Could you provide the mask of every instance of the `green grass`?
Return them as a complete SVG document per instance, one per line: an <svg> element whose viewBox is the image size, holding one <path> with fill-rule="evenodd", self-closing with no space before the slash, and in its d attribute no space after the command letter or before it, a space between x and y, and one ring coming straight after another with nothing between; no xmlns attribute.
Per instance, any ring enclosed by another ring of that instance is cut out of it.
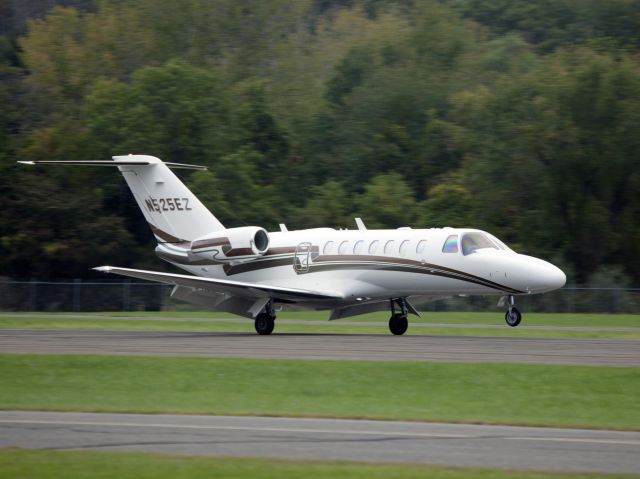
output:
<svg viewBox="0 0 640 479"><path fill-rule="evenodd" d="M229 314L214 313L180 312L130 313L78 313L82 318L66 317L63 313L52 318L0 316L0 328L56 329L113 330L253 332L253 323L249 320L228 323L188 321L192 319L231 318ZM448 328L439 326L419 327L410 327L407 334L416 335L518 337L639 340L640 331L623 332L613 331L570 331L553 329L531 330L520 328L510 328L504 324L501 313L425 313L423 318L410 318L414 322L427 323L497 325L500 329ZM326 321L327 312L283 312L277 316L283 321L277 322L276 333L371 334L388 334L387 313L379 313L319 324L289 324L286 319ZM556 314L531 314L525 316L524 325L548 327L560 326L617 327L640 327L640 315ZM372 321L381 323L374 326L359 323ZM181 321L158 320L158 318L177 318ZM127 318L145 318L143 321Z"/></svg>
<svg viewBox="0 0 640 479"><path fill-rule="evenodd" d="M530 325L547 326L585 326L608 327L640 327L640 314L570 313L535 313L523 311L523 321ZM20 315L27 314L78 315L99 317L103 316L112 317L144 317L148 318L169 317L185 319L194 318L200 319L217 318L239 318L229 313L209 311L150 311L148 312L121 312L77 313L69 312L53 313L33 312L15 313ZM497 308L495 312L434 312L422 311L423 319L414 319L426 322L452 324L485 324L504 325L504 311ZM285 319L310 320L327 320L329 316L328 311L309 311L305 310L295 311L286 310L278 313L278 318ZM390 315L386 312L378 312L347 318L341 321L386 321ZM9 315L12 313L6 312L2 315Z"/></svg>
<svg viewBox="0 0 640 479"><path fill-rule="evenodd" d="M640 430L640 368L625 368L547 365L423 363L416 362L322 361L82 356L31 355L0 355L0 409L105 411L120 412L151 412L363 418L628 429Z"/></svg>
<svg viewBox="0 0 640 479"><path fill-rule="evenodd" d="M273 459L181 456L150 453L26 450L12 449L0 449L0 477L28 479L46 477L52 479L74 479L78 478L121 479L131 478L140 479L208 479L212 478L247 479L333 479L340 477L355 479L415 479L419 478L442 479L509 479L630 478L639 476L590 474L569 474L444 467L413 465L277 460Z"/></svg>
<svg viewBox="0 0 640 479"><path fill-rule="evenodd" d="M0 477L28 479L46 477L52 479L73 479L77 478L122 479L130 478L141 479L208 479L212 478L247 479L333 479L340 477L355 479L415 479L419 478L442 479L509 479L630 478L639 476L590 474L569 474L444 467L435 466L338 462L298 461L250 458L206 457L179 456L150 453L26 450L12 449L0 449Z"/></svg>

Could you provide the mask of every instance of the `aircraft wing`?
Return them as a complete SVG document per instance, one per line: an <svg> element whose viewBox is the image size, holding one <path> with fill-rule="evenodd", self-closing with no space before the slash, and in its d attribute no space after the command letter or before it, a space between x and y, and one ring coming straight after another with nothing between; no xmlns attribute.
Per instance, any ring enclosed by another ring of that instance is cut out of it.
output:
<svg viewBox="0 0 640 479"><path fill-rule="evenodd" d="M275 298L295 301L306 300L338 300L343 299L343 295L337 292L315 291L293 288L287 288L262 284L241 282L222 279L207 278L190 275L176 274L108 266L101 266L93 269L101 272L110 273L174 285L207 290L212 292L223 293L248 298Z"/></svg>

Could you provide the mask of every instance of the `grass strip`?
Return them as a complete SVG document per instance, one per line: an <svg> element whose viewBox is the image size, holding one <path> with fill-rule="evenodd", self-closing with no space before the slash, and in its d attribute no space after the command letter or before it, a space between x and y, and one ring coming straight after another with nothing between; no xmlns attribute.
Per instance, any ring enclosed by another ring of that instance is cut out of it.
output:
<svg viewBox="0 0 640 479"><path fill-rule="evenodd" d="M57 318L19 317L0 317L0 329L103 330L138 331L191 331L214 332L254 332L253 322L249 320L241 322L215 322L189 321L187 317L181 321L161 320L118 319L117 315L104 318L98 316L82 318L63 317ZM640 331L599 331L543 330L529 330L525 328L510 328L502 323L500 329L462 328L451 328L435 326L414 326L410 324L407 335L504 337L575 339L597 339L640 340ZM378 321L380 325L356 324L363 321L353 321L350 317L348 322L328 322L321 324L292 324L277 320L275 333L314 334L375 334L386 335L390 334L386 322L377 317L368 321ZM443 318L451 322L445 324L465 324L458 322L450 321L451 318ZM297 320L304 320L305 316L297 316ZM164 312L164 317L171 318L170 314ZM469 324L488 324L480 321ZM131 318L145 318L145 316L131 316ZM427 318L423 318L415 321L425 322ZM547 322L543 326L553 326ZM282 320L288 318L283 315ZM602 327L616 327L611 325Z"/></svg>
<svg viewBox="0 0 640 479"><path fill-rule="evenodd" d="M573 313L536 313L523 310L523 321L530 325L541 326L581 326L604 327L640 327L640 314ZM93 316L97 319L107 316L112 317L167 318L194 319L223 318L239 318L229 313L210 311L132 311L122 312L56 312L52 313L44 312L16 312L15 315L42 315L63 316L72 315ZM493 312L437 312L423 311L421 319L411 317L417 321L433 323L504 325L504 311L497 309ZM278 318L283 319L310 320L317 320L326 321L329 316L329 311L312 311L302 310L296 311L286 310L278 312ZM387 322L389 318L389 313L385 311L346 318L340 321L358 322L377 321ZM1 317L10 316L12 312L3 312Z"/></svg>
<svg viewBox="0 0 640 479"><path fill-rule="evenodd" d="M429 478L434 479L517 479L606 478L610 479L639 477L630 475L569 474L444 467L413 465L276 460L272 459L215 457L197 457L166 455L151 453L22 450L17 449L0 449L0 477L25 479L46 477L50 479L79 479L83 478L102 479L118 478L155 479L206 479L220 477L232 479L236 478L269 479L334 479L339 476L354 479L387 479L391 477L399 479Z"/></svg>
<svg viewBox="0 0 640 479"><path fill-rule="evenodd" d="M640 394L640 368L512 364L467 364L410 362L224 359L0 354L0 408L9 409L208 414L298 416L434 421L640 430L640 410L637 399Z"/></svg>

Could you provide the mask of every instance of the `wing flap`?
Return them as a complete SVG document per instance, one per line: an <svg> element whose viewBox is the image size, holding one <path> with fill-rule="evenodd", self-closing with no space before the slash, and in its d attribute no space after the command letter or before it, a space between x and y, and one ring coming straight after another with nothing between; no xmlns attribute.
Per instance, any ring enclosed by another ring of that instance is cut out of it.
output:
<svg viewBox="0 0 640 479"><path fill-rule="evenodd" d="M338 300L343 299L343 295L337 292L315 291L293 288L287 288L262 284L241 282L222 279L207 278L190 275L176 274L108 266L101 266L93 269L101 272L110 273L168 284L202 289L250 298L278 298L296 301L303 300Z"/></svg>

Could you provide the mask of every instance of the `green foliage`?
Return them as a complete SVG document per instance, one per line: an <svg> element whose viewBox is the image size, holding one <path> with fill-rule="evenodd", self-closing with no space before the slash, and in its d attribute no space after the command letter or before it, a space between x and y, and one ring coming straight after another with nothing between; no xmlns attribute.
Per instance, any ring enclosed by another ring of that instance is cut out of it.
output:
<svg viewBox="0 0 640 479"><path fill-rule="evenodd" d="M459 10L464 16L472 18L485 25L498 34L502 34L513 31L520 33L528 41L536 45L543 51L549 51L559 46L592 40L602 44L609 44L613 46L636 47L640 46L640 18L638 14L640 4L639 0L615 0L604 3L594 0L539 0L535 2L529 2L525 0L472 0L468 1L446 0L448 4Z"/></svg>
<svg viewBox="0 0 640 479"><path fill-rule="evenodd" d="M300 209L295 213L293 226L297 228L324 227L343 228L348 226L354 219L347 217L351 210L351 201L342 184L331 180L321 185L312 187L309 193L309 198L304 207Z"/></svg>
<svg viewBox="0 0 640 479"><path fill-rule="evenodd" d="M472 227L473 219L474 203L470 193L465 187L455 184L442 183L430 189L428 195L428 199L423 203L422 208L423 211L420 223L422 227Z"/></svg>
<svg viewBox="0 0 640 479"><path fill-rule="evenodd" d="M152 154L170 161L204 164L211 169L185 178L225 225L255 224L272 228L282 221L300 227L350 225L356 212L371 227L466 225L488 229L520 251L560 261L583 283L608 268L619 268L634 285L640 280L640 161L639 0L580 1L469 0L384 1L186 0L179 2L96 0L94 7L79 0L29 20L27 31L20 35L26 11L14 3L0 39L0 190L6 205L0 212L0 266L3 274L16 277L82 274L95 259L79 245L92 240L91 228L110 229L114 241L105 240L104 256L126 244L141 252L141 262L152 262L151 237L121 180L108 171L16 170L13 159L90 159L131 152ZM40 15L57 2L34 8ZM59 268L67 259L75 266Z"/></svg>
<svg viewBox="0 0 640 479"><path fill-rule="evenodd" d="M211 164L224 152L229 140L229 107L223 90L215 74L209 71L174 61L160 67L146 67L137 71L129 84L103 80L97 81L86 99L86 114L88 127L100 149L100 153L106 156L109 151L123 152L146 152L160 157L171 158L178 162Z"/></svg>
<svg viewBox="0 0 640 479"><path fill-rule="evenodd" d="M408 226L414 223L416 215L416 203L411 189L397 172L376 176L365 188L364 192L355 198L356 208L360 216L366 219L366 224L371 228L397 227Z"/></svg>

